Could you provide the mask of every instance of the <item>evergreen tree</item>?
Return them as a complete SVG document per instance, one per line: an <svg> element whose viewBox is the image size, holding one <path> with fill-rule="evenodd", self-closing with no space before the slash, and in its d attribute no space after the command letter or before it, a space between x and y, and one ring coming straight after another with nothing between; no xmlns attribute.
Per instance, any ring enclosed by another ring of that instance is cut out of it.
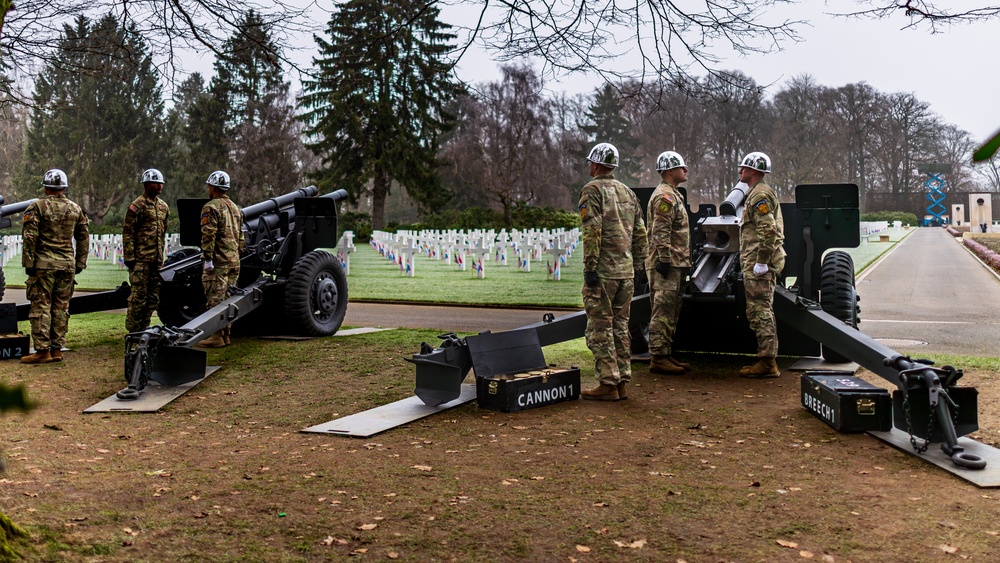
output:
<svg viewBox="0 0 1000 563"><path fill-rule="evenodd" d="M638 187L638 178L641 168L637 151L639 144L632 132L632 125L624 114L621 99L614 86L606 84L595 93L594 101L585 114L588 123L581 127L588 136L592 145L601 142L609 142L618 149L620 157L620 165L615 171L616 178L631 187Z"/></svg>
<svg viewBox="0 0 1000 563"><path fill-rule="evenodd" d="M302 176L299 165L303 148L293 107L289 99L289 84L283 80L282 70L278 62L282 51L271 36L270 26L252 9L237 27L237 32L224 44L225 54L217 58L214 65L215 75L208 89L196 96L187 113L188 121L184 136L193 157L190 162L195 176L202 175L201 182L213 170L224 169L230 174L240 202L246 204L295 189Z"/></svg>
<svg viewBox="0 0 1000 563"><path fill-rule="evenodd" d="M138 193L140 175L144 168L161 166L166 152L163 131L163 101L145 42L133 26L122 28L112 14L93 22L82 16L65 26L56 57L47 64L35 84L33 109L26 150L26 164L21 177L22 187L38 188L42 173L48 168L61 168L68 173L71 197L81 205L92 221L100 225L108 215L122 214L122 201ZM89 73L78 72L80 68L89 69Z"/></svg>
<svg viewBox="0 0 1000 563"><path fill-rule="evenodd" d="M402 186L424 211L439 207L448 199L435 173L439 136L449 127L449 117L443 108L460 93L460 88L450 79L451 63L445 59L455 35L438 19L439 11L435 4L411 0L351 0L340 6L332 16L327 28L328 39L315 37L321 54L315 60L317 79L303 83L306 94L300 98L300 107L307 111L300 118L309 125L308 132L315 141L307 146L322 158L322 168L316 175L317 182L323 189L346 188L354 200L365 194L371 194L373 228L383 228L385 200L393 181Z"/></svg>

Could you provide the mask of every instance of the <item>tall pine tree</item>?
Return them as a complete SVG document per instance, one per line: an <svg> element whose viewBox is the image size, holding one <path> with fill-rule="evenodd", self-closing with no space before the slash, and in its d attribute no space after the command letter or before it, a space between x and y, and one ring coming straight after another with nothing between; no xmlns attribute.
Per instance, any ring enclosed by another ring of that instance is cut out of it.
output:
<svg viewBox="0 0 1000 563"><path fill-rule="evenodd" d="M47 64L35 83L34 104L26 149L26 165L21 178L22 187L38 188L42 173L48 168L61 168L68 173L71 197L81 205L93 222L100 224L109 214L122 213L123 200L138 194L140 174L144 168L161 166L166 153L163 131L163 107L162 96L144 40L133 26L123 29L113 15L108 15L95 22L81 16L71 25L65 25L56 57Z"/></svg>
<svg viewBox="0 0 1000 563"><path fill-rule="evenodd" d="M214 65L215 75L207 90L196 97L188 110L185 137L202 175L206 177L212 170L223 169L229 171L242 204L264 199L295 189L302 176L299 165L302 160L303 147L299 133L301 127L296 120L279 60L281 50L272 37L269 24L252 9L237 27L237 32L224 44L224 55L217 58Z"/></svg>
<svg viewBox="0 0 1000 563"><path fill-rule="evenodd" d="M303 83L306 93L300 99L300 107L306 110L302 117L314 142L308 146L322 159L322 168L315 177L323 189L346 188L354 200L365 194L371 194L373 228L383 228L385 200L393 182L400 184L424 211L433 209L445 202L447 197L435 173L439 136L449 125L449 117L443 108L462 91L450 77L452 65L446 58L455 35L438 19L439 11L435 4L412 0L351 0L340 6L332 16L327 29L328 39L316 37L321 54L315 60L317 79Z"/></svg>
<svg viewBox="0 0 1000 563"><path fill-rule="evenodd" d="M641 167L636 149L639 145L638 140L633 136L628 118L624 115L621 98L615 87L610 84L606 84L596 92L594 100L585 115L589 123L582 126L592 144L603 142L611 143L618 149L620 157L620 165L615 171L616 178L632 187L638 187L638 177Z"/></svg>

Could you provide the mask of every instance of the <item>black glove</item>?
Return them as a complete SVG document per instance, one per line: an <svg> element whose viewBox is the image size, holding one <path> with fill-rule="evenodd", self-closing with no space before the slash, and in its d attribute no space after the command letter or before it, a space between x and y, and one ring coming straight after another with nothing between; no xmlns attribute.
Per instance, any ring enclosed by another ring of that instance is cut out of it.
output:
<svg viewBox="0 0 1000 563"><path fill-rule="evenodd" d="M637 270L635 273L635 284L636 288L644 286L648 286L648 279L646 271L644 270Z"/></svg>
<svg viewBox="0 0 1000 563"><path fill-rule="evenodd" d="M598 285L600 281L598 274L595 272L584 272L584 279L586 286L592 288Z"/></svg>
<svg viewBox="0 0 1000 563"><path fill-rule="evenodd" d="M75 274L80 274L83 270L84 268L78 266L78 267L75 268Z"/></svg>
<svg viewBox="0 0 1000 563"><path fill-rule="evenodd" d="M30 268L26 267L25 270L26 275L30 277L30 276L34 276L36 273L36 268Z"/></svg>
<svg viewBox="0 0 1000 563"><path fill-rule="evenodd" d="M667 277L670 269L670 265L666 263L662 262L658 262L655 267L655 270L662 276Z"/></svg>
<svg viewBox="0 0 1000 563"><path fill-rule="evenodd" d="M128 271L132 271L137 261L133 260L125 260L124 263Z"/></svg>

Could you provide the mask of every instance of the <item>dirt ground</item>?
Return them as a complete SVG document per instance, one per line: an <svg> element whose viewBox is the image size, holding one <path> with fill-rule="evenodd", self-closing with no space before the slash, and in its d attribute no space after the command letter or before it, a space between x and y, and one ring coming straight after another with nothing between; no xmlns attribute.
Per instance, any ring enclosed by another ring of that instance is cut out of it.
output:
<svg viewBox="0 0 1000 563"><path fill-rule="evenodd" d="M302 433L301 429L412 395L414 367L402 360L435 335L429 331L399 330L386 333L295 342L238 339L234 347L210 352L209 361L225 367L157 414L80 414L82 410L123 387L121 347L113 338L77 343L63 363L32 367L0 361L0 375L7 384L23 382L40 405L33 412L0 417L0 437L8 468L0 477L0 507L31 536L16 547L29 561L325 561L346 558L411 561L884 561L995 560L1000 548L1000 491L981 489L865 435L840 434L801 408L798 375L788 371L777 380L745 380L734 376L745 357L688 355L696 370L678 377L653 376L639 363L629 400L615 403L576 401L510 414L482 410L473 402L364 440ZM980 390L980 442L1000 442L998 373L971 371L964 380ZM587 356L568 354L559 361L587 364Z"/></svg>

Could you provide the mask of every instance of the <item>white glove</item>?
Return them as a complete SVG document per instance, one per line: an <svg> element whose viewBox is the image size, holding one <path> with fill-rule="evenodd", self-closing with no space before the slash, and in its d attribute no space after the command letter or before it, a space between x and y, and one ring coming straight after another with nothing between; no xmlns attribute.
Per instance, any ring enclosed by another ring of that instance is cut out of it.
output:
<svg viewBox="0 0 1000 563"><path fill-rule="evenodd" d="M768 265L760 263L755 263L753 270L754 275L759 277L764 275L769 271Z"/></svg>
<svg viewBox="0 0 1000 563"><path fill-rule="evenodd" d="M209 261L205 261L203 265L203 269L205 273L210 273L214 271L214 264L212 260L207 260Z"/></svg>

